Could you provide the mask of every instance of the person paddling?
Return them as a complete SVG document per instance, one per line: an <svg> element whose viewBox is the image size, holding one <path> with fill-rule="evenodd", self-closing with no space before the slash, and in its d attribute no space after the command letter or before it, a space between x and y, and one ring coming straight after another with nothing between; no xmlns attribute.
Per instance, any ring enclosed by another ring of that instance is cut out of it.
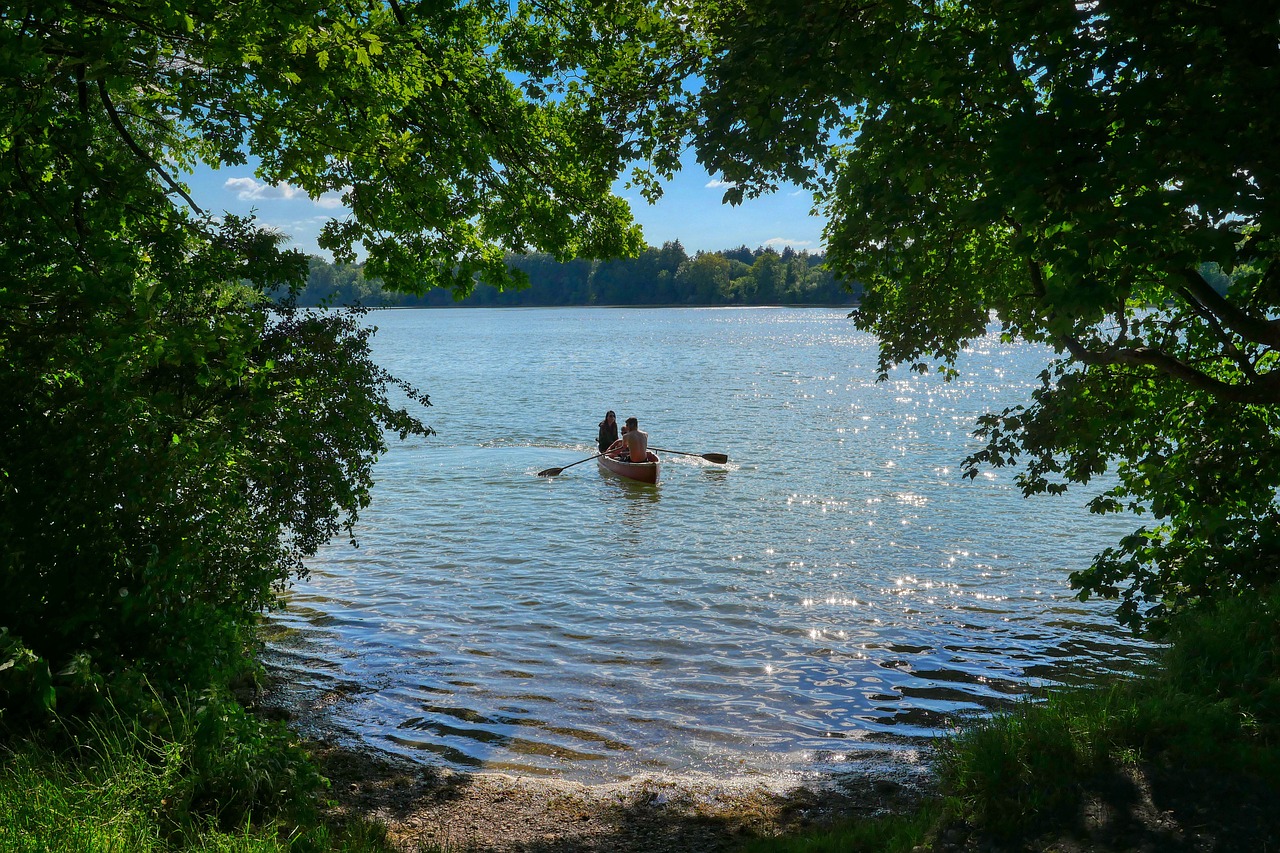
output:
<svg viewBox="0 0 1280 853"><path fill-rule="evenodd" d="M633 462L648 462L648 434L639 429L637 417L629 417L625 423L625 431L622 438L628 452L629 460Z"/></svg>

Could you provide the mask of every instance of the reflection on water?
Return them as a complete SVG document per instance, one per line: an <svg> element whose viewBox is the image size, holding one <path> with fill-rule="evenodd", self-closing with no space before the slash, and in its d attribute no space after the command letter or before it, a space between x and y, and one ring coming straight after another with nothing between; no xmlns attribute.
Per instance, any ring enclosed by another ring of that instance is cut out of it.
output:
<svg viewBox="0 0 1280 853"><path fill-rule="evenodd" d="M661 497L660 486L621 478L600 470L600 476L605 483L606 498L612 508L605 527L590 535L601 535L617 546L626 548L618 554L620 558L628 558L634 555L642 555L647 539L661 534L662 518L655 513Z"/></svg>
<svg viewBox="0 0 1280 853"><path fill-rule="evenodd" d="M987 339L967 354L959 382L902 374L875 385L875 347L836 311L771 309L735 311L558 309L380 312L375 346L384 365L432 393L434 438L395 444L378 466L374 505L361 517L359 550L334 543L312 562L313 577L292 591L289 611L273 619L270 650L302 715L380 748L451 766L608 779L655 771L735 773L809 771L865 755L905 754L960 715L996 708L1031 686L1141 667L1148 650L1116 630L1104 608L1073 601L1065 577L1130 526L1126 520L1092 518L1081 509L1085 498L1023 500L1008 472L991 472L971 482L958 476L976 414L1026 399L1047 356L1035 348ZM535 472L589 457L600 411L634 411L662 446L727 451L729 465L668 454L656 487L602 474L589 462L544 479ZM643 391L601 388L590 371L618 359L652 380ZM697 388L661 377L704 376Z"/></svg>

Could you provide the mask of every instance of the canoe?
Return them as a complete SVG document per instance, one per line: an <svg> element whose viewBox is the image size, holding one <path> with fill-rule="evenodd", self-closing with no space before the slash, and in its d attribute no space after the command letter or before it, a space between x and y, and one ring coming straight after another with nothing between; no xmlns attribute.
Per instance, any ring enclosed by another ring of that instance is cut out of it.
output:
<svg viewBox="0 0 1280 853"><path fill-rule="evenodd" d="M607 456L599 456L597 460L600 469L618 476L646 483L656 484L660 474L661 460L655 453L650 450L647 454L647 462L640 463L623 462Z"/></svg>

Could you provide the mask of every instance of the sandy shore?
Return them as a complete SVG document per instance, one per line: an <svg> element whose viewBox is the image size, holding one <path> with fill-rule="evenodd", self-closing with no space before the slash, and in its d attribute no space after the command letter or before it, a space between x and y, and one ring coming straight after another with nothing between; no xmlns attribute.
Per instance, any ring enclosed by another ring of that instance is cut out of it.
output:
<svg viewBox="0 0 1280 853"><path fill-rule="evenodd" d="M584 784L553 777L454 771L376 751L332 723L333 706L349 698L343 690L312 690L284 680L273 680L266 694L245 698L263 714L287 722L309 745L323 774L331 780L330 796L340 817L369 818L387 825L391 838L408 852L423 846L478 853L666 853L729 850L751 835L769 835L850 818L906 809L928 794L933 781L924 764L865 754L866 761L849 761L849 772L805 779L756 776L731 779L691 776L649 777L602 784Z"/></svg>
<svg viewBox="0 0 1280 853"><path fill-rule="evenodd" d="M311 746L322 770L332 781L331 796L340 815L372 818L387 825L391 839L408 852L432 844L449 850L494 853L664 853L729 850L746 836L765 835L906 808L925 794L922 783L910 778L898 780L850 774L834 778L820 789L810 786L786 788L759 783L650 778L616 783L589 785L554 779L487 773L458 773L318 741Z"/></svg>

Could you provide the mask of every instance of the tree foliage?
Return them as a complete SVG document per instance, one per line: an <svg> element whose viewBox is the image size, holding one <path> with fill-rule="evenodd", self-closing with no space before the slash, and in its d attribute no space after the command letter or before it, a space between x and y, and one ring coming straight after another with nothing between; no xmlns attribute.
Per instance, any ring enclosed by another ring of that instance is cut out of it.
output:
<svg viewBox="0 0 1280 853"><path fill-rule="evenodd" d="M267 294L304 285L307 261L249 220L206 215L181 179L185 169L260 161L260 179L343 197L352 213L325 226L322 243L344 260L363 247L369 270L393 286L470 291L479 275L502 287L521 280L505 263L505 252L536 249L564 258L636 251L640 233L611 187L626 163L648 156L654 175L670 168L665 114L680 104L681 29L640 2L615 2L604 15L572 3L434 2L339 3L328 0L246 0L234 3L41 0L0 5L0 260L7 274L0 286L0 542L0 701L22 694L47 706L57 683L91 685L134 666L165 687L215 684L234 668L247 630L320 544L351 525L368 500L372 466L389 433L427 432L427 427L392 400L429 401L378 368L369 357L369 330L354 316L274 306ZM661 43L666 61L644 54Z"/></svg>
<svg viewBox="0 0 1280 853"><path fill-rule="evenodd" d="M510 255L507 264L528 278L529 288L503 291L482 284L460 301L439 290L413 295L385 290L379 280L367 278L362 265L333 265L312 257L306 286L297 296L298 305L348 305L413 307L474 306L479 307L669 305L844 305L856 300L858 288L845 289L823 265L823 256L785 249L781 254L770 248L749 249L742 247L725 252L697 253L692 259L678 240L659 247L648 247L636 257L606 260L575 259L563 263L546 254ZM706 267L725 263L726 276L709 281L704 273Z"/></svg>
<svg viewBox="0 0 1280 853"><path fill-rule="evenodd" d="M1059 354L1030 403L982 419L980 432L988 444L967 465L1026 463L1018 477L1025 493L1056 492L1112 469L1119 480L1092 503L1098 512L1132 509L1155 519L1071 578L1081 593L1120 597L1120 617L1132 625L1197 600L1265 586L1278 578L1280 447L1275 438L1280 390L1280 265L1277 260L1280 60L1280 18L1266 4L1169 0L1028 4L1018 0L894 2L863 4L718 1L700 5L697 25L710 42L698 143L702 162L734 183L729 201L771 190L784 179L815 188L828 215L827 261L838 274L868 288L857 323L880 336L882 370L896 363L953 365L968 341L984 334L993 315L1005 334L1045 343Z"/></svg>

